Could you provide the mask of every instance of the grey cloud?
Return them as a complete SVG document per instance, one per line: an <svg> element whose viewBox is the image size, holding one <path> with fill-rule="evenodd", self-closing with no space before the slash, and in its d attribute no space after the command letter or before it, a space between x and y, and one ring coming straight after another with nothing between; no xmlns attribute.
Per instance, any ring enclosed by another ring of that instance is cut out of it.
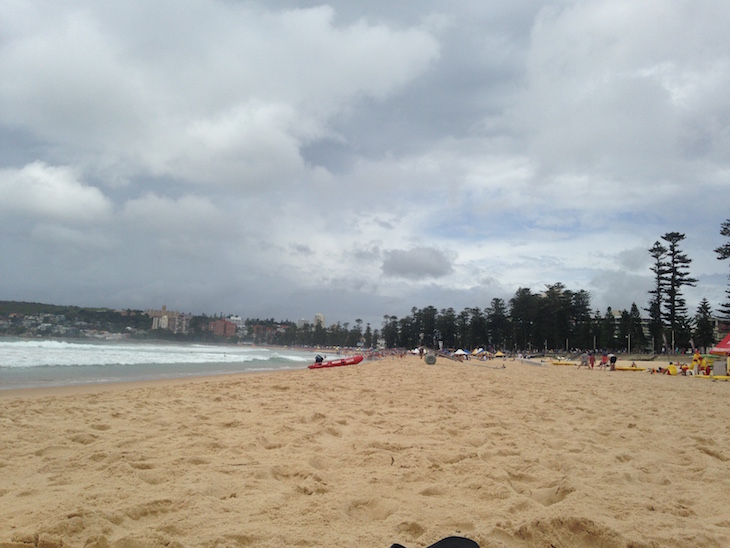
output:
<svg viewBox="0 0 730 548"><path fill-rule="evenodd" d="M333 173L345 173L350 171L354 165L356 158L356 154L347 144L340 141L327 138L311 142L302 146L300 152L304 160L309 163L316 166L321 166Z"/></svg>
<svg viewBox="0 0 730 548"><path fill-rule="evenodd" d="M370 245L362 246L358 245L353 254L355 259L358 261L371 262L378 261L382 256L382 252L379 245L372 244Z"/></svg>
<svg viewBox="0 0 730 548"><path fill-rule="evenodd" d="M387 276L399 277L416 280L443 277L449 275L453 270L450 258L443 252L434 248L418 247L408 250L391 250L385 252L385 258L382 265L382 271Z"/></svg>
<svg viewBox="0 0 730 548"><path fill-rule="evenodd" d="M385 220L380 219L376 219L376 223L381 227L386 229L391 230L395 228L395 226L392 222Z"/></svg>
<svg viewBox="0 0 730 548"><path fill-rule="evenodd" d="M293 254L306 256L310 256L314 255L314 252L310 246L303 244L290 244L289 248Z"/></svg>
<svg viewBox="0 0 730 548"><path fill-rule="evenodd" d="M627 249L620 252L617 257L618 264L624 269L631 272L646 272L651 264L651 259L648 250L652 245L648 245L645 247Z"/></svg>
<svg viewBox="0 0 730 548"><path fill-rule="evenodd" d="M621 270L608 271L608 270L595 275L586 289L590 290L593 307L603 311L609 306L615 310L629 310L634 302L641 309L647 306L649 296L648 292L652 284L650 273L639 275L625 272Z"/></svg>

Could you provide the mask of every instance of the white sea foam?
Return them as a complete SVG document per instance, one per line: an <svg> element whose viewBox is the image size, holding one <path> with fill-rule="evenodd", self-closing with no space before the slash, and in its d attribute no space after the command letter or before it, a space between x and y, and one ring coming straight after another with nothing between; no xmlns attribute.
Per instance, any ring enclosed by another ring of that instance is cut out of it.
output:
<svg viewBox="0 0 730 548"><path fill-rule="evenodd" d="M315 352L230 345L164 343L160 342L104 341L100 342L14 339L0 339L0 390L17 388L117 382L170 378L179 378L248 372L299 369L314 361Z"/></svg>
<svg viewBox="0 0 730 548"><path fill-rule="evenodd" d="M47 340L0 340L0 367L14 368L25 367L132 365L155 364L196 364L219 363L264 362L281 362L293 365L312 361L312 353L254 347L193 344L81 342L71 342Z"/></svg>

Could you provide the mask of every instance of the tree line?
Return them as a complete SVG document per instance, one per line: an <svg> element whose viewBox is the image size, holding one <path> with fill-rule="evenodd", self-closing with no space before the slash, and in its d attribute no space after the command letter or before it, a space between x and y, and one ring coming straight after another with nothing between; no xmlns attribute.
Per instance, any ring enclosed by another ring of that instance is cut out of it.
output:
<svg viewBox="0 0 730 548"><path fill-rule="evenodd" d="M309 324L298 326L292 322L270 322L271 330L261 330L261 320L246 320L253 326L248 335L255 343L306 346L339 346L354 347L360 345L369 348L380 342L387 348L414 348L419 346L450 349L463 348L471 350L477 348L538 353L550 351L569 351L573 349L601 349L617 351L652 352L654 342L646 336L640 311L636 303L628 310L614 312L610 307L603 313L591 310L589 294L585 291L571 291L561 283L554 283L539 293L521 287L509 301L494 297L487 308L468 307L458 313L452 308L438 309L431 305L421 308L412 307L410 314L403 317L384 315L381 327L375 329L359 320L350 328L348 323L338 323L327 327ZM709 346L714 342L711 312L704 300L695 319L694 342L699 346Z"/></svg>
<svg viewBox="0 0 730 548"><path fill-rule="evenodd" d="M707 348L716 343L712 307L704 297L693 315L689 314L682 288L696 285L697 281L689 272L691 260L681 248L685 235L678 232L666 232L648 251L651 257L654 282L645 311L648 315L648 322L643 321L640 308L634 302L629 310L613 311L610 307L604 312L592 310L589 293L584 290L572 291L560 282L546 286L542 292L535 292L528 288L519 288L509 302L495 297L486 308L468 307L457 313L453 308L437 309L432 306L411 309L411 313L403 318L386 314L379 329L366 325L365 330L359 318L350 330L348 323L328 326L305 324L302 328L292 324L272 334L268 343L325 346L373 346L378 340L389 348L411 348L423 345L432 348L478 348L533 352L546 352L550 350L595 349L641 352L669 352L693 347ZM726 290L727 300L718 308L719 318L730 321L730 284ZM715 249L719 260L730 259L730 242ZM721 225L720 234L730 239L730 218Z"/></svg>
<svg viewBox="0 0 730 548"><path fill-rule="evenodd" d="M651 268L654 280L653 288L649 292L650 297L647 310L649 317L648 330L654 342L654 351L658 348L675 350L692 346L706 347L715 343L713 326L711 321L712 309L706 298L702 299L694 316L690 316L683 293L683 287L695 287L698 280L690 275L689 269L691 260L680 246L686 235L678 232L667 232L648 250L653 261ZM730 285L726 291L727 300L718 307L718 318L730 321ZM730 244L726 244L715 249L718 260L730 259ZM720 233L724 236L730 238L730 219L722 223Z"/></svg>
<svg viewBox="0 0 730 548"><path fill-rule="evenodd" d="M639 307L634 303L628 311L613 311L610 306L604 313L591 309L589 293L585 290L573 291L556 282L540 292L520 287L510 301L495 297L487 308L468 307L457 313L453 308L438 309L433 306L411 309L411 313L401 318L386 314L379 329L358 319L352 327L347 323L328 326L306 324L298 326L292 322L246 320L249 335L256 343L307 346L363 346L368 348L381 343L387 348L414 348L420 346L449 349L463 348L471 350L477 348L538 353L578 349L600 349L641 353L653 352L658 341L652 340L646 335ZM695 345L707 347L714 343L711 310L703 300L692 323Z"/></svg>

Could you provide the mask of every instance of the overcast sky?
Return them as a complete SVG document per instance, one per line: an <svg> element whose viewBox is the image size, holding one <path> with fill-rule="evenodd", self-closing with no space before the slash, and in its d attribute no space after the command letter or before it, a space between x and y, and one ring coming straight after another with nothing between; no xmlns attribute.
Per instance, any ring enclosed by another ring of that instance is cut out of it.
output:
<svg viewBox="0 0 730 548"><path fill-rule="evenodd" d="M406 316L413 307L487 307L495 296L509 300L520 286L538 292L555 282L590 292L593 309L646 307L652 282L648 249L668 231L681 231L697 287L684 289L691 315L704 296L716 310L728 285L728 266L712 251L724 242L719 225L730 216L730 3L725 0L570 0L334 1L324 5L313 1L99 0L52 2L7 0L0 15L0 299L133 309L161 308L188 312L297 320L324 313L327 324L363 319L379 329L384 315Z"/></svg>

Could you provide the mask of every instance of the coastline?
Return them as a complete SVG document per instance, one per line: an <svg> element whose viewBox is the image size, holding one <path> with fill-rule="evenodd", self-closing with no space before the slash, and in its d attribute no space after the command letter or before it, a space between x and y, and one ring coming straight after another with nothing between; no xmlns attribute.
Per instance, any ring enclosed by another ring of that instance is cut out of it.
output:
<svg viewBox="0 0 730 548"><path fill-rule="evenodd" d="M503 370L440 359L431 367L414 355L331 369L260 372L211 377L33 391L0 396L0 546L236 546L389 546L396 541L410 548L422 547L451 534L474 538L482 547L559 546L730 545L727 462L730 458L730 383L639 373L588 371L549 365L536 367L507 359ZM502 365L499 359L481 364Z"/></svg>

